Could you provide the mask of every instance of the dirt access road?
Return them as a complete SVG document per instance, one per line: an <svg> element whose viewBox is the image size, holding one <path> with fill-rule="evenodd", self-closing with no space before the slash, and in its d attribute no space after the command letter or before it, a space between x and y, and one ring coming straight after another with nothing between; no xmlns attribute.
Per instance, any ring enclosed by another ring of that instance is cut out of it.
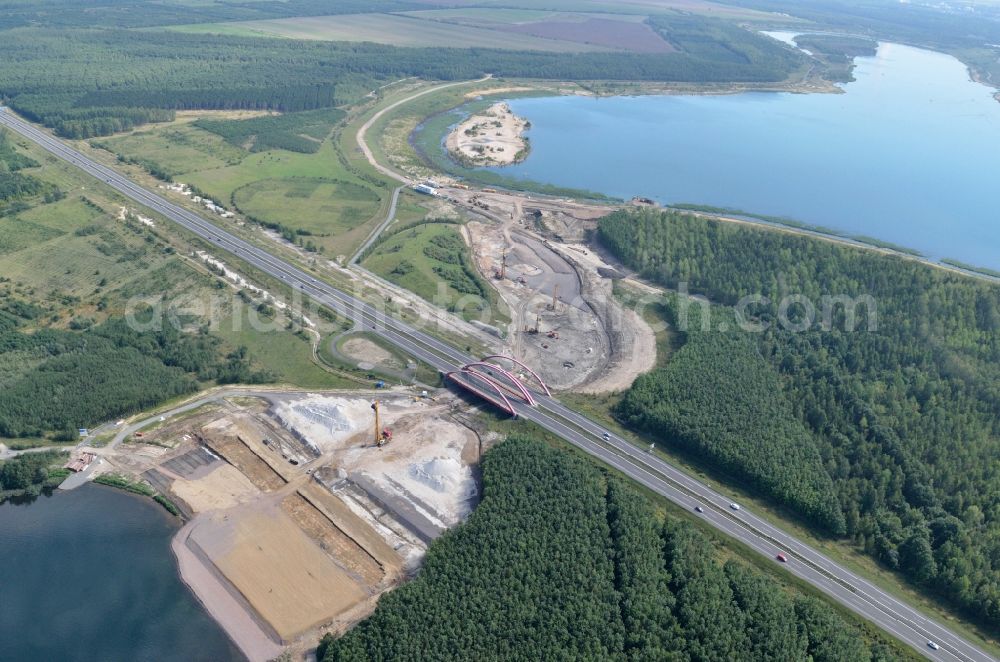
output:
<svg viewBox="0 0 1000 662"><path fill-rule="evenodd" d="M428 88L393 103L377 112L358 129L357 136L357 143L368 161L376 170L390 178L408 185L415 184L414 180L406 176L378 163L366 141L366 135L371 126L387 113L402 105L410 102L420 97L449 88L472 83L480 83L492 79L491 74L475 81L463 81L445 84Z"/></svg>

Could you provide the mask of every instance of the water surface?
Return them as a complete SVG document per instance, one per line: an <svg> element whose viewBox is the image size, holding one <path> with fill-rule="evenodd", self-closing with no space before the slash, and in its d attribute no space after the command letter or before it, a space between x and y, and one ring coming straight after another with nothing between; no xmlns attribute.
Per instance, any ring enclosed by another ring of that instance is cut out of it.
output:
<svg viewBox="0 0 1000 662"><path fill-rule="evenodd" d="M515 112L530 119L532 152L524 163L501 170L504 174L627 198L640 195L666 203L698 203L796 219L915 248L932 257L948 257L1000 269L1000 217L996 195L1000 188L1000 105L993 97L995 90L971 81L965 66L951 56L895 44L881 44L876 57L858 58L855 82L844 85L845 94L746 93L724 96L675 96L592 98L575 96L513 99L510 103Z"/></svg>
<svg viewBox="0 0 1000 662"><path fill-rule="evenodd" d="M178 526L157 503L108 488L89 484L74 491L41 498L27 505L0 504L0 660L7 662L48 660L83 661L219 662L244 659L215 622L203 610L179 577L169 543Z"/></svg>

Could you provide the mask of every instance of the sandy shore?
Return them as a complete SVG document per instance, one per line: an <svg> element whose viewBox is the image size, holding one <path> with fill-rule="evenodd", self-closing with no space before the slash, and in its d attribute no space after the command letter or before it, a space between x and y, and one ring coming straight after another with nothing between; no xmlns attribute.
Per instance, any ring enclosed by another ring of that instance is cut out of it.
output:
<svg viewBox="0 0 1000 662"><path fill-rule="evenodd" d="M528 141L524 134L531 125L526 119L516 116L505 101L495 104L486 110L470 117L455 128L446 139L446 147L450 154L464 164L479 166L505 166L520 162L526 157L528 149Z"/></svg>
<svg viewBox="0 0 1000 662"><path fill-rule="evenodd" d="M171 548L177 559L180 576L209 613L219 624L230 638L251 662L265 661L277 657L284 649L261 626L259 622L249 613L248 606L236 599L218 575L187 543L191 531L197 521L197 517L177 532L172 541Z"/></svg>

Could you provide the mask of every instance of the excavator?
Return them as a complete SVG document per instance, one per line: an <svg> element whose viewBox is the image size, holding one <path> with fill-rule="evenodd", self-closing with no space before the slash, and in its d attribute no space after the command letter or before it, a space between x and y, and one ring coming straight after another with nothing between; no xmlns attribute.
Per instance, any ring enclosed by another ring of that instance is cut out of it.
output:
<svg viewBox="0 0 1000 662"><path fill-rule="evenodd" d="M374 400L371 406L372 410L375 412L374 437L375 445L380 448L390 441L392 438L392 432L387 428L381 428L380 411L380 401Z"/></svg>

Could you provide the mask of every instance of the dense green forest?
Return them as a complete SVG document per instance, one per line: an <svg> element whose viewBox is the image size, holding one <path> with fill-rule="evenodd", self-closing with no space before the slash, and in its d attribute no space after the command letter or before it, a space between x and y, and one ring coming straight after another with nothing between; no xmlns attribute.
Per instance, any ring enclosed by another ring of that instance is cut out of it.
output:
<svg viewBox="0 0 1000 662"><path fill-rule="evenodd" d="M183 333L167 323L160 331L136 332L120 317L80 332L44 329L29 333L18 328L20 320L10 312L0 310L0 358L6 366L18 366L0 377L0 437L32 437L54 431L59 438L75 439L76 429L137 412L173 397L194 391L204 381L253 383L271 380L270 375L251 369L244 349L223 355L218 339L205 332Z"/></svg>
<svg viewBox="0 0 1000 662"><path fill-rule="evenodd" d="M707 459L735 458L748 485L801 511L810 490L781 495L760 473L758 453L783 440L769 431L774 422L748 420L737 407L744 397L722 383L706 388L714 379L733 379L726 361L747 365L746 343L752 343L762 369L779 373L782 393L772 396L790 405L796 419L808 428L833 486L849 539L879 560L998 631L1000 613L1000 287L908 260L807 237L702 219L678 212L648 210L619 212L600 221L600 238L628 265L670 288L682 285L724 306L733 306L746 294L768 297L746 309L747 321L769 327L736 340L702 339L697 330L688 336L677 363L639 380L620 406L619 415L671 444ZM815 304L817 319L806 331L778 323L785 295L803 295ZM703 429L712 436L701 448L672 433L711 414L726 417ZM675 405L658 405L647 413L635 410L658 392L680 397ZM860 301L850 332L851 309L823 296L843 296ZM784 455L770 458L775 471L791 471ZM697 385L696 394L678 394L678 382ZM732 424L750 424L743 435L730 434ZM713 319L711 336L741 335L719 332ZM674 317L680 310L678 297L671 302Z"/></svg>
<svg viewBox="0 0 1000 662"><path fill-rule="evenodd" d="M779 375L759 353L750 338L742 334L702 333L694 330L688 334L687 343L676 353L663 371L640 376L618 408L617 414L630 425L651 432L688 452L711 459L713 465L759 487L762 492L789 505L814 524L834 534L845 533L845 523L831 480L824 466L812 434L799 419L781 389Z"/></svg>
<svg viewBox="0 0 1000 662"><path fill-rule="evenodd" d="M848 61L856 57L874 56L877 52L877 41L869 38L844 35L814 34L804 34L796 37L795 41L798 46L814 53L818 53L830 57L836 57Z"/></svg>
<svg viewBox="0 0 1000 662"><path fill-rule="evenodd" d="M17 208L15 204L24 199L44 194L50 197L57 195L57 188L30 175L18 171L28 168L36 167L40 165L32 159L15 151L9 132L5 129L0 129L0 215Z"/></svg>
<svg viewBox="0 0 1000 662"><path fill-rule="evenodd" d="M775 81L784 79L802 62L801 55L771 40L724 23L705 19L677 18L678 25L658 19L657 26L691 46L692 51L663 54L601 53L569 54L478 49L428 48L403 48L367 43L332 43L124 30L22 28L4 32L0 53L0 98L30 119L47 124L66 137L80 138L103 135L147 122L170 120L174 109L268 109L288 112L321 109L355 102L382 82L414 76L442 80L475 79L489 73L499 76L568 80L705 81Z"/></svg>
<svg viewBox="0 0 1000 662"><path fill-rule="evenodd" d="M315 153L334 126L338 122L347 114L343 110L333 108L240 120L221 120L199 119L194 125L216 134L235 146L257 152L278 149L304 153Z"/></svg>
<svg viewBox="0 0 1000 662"><path fill-rule="evenodd" d="M324 639L317 656L324 662L403 659L466 660L474 659L711 660L780 660L849 661L898 659L897 651L843 619L825 603L793 593L738 560L721 563L713 545L689 524L656 517L650 503L620 479L606 476L596 466L573 455L526 438L511 438L488 452L482 460L483 500L467 522L432 544L418 578L383 597L373 615L338 640Z"/></svg>
<svg viewBox="0 0 1000 662"><path fill-rule="evenodd" d="M856 57L876 56L878 44L875 40L865 37L856 37L845 35L813 34L806 34L796 37L795 43L801 48L806 49L825 64L824 78L831 81L850 82L854 80L853 71Z"/></svg>
<svg viewBox="0 0 1000 662"><path fill-rule="evenodd" d="M54 487L68 475L68 471L58 466L66 461L67 453L58 451L43 451L23 454L5 461L0 461L0 504L10 497L34 497L39 495L43 489Z"/></svg>
<svg viewBox="0 0 1000 662"><path fill-rule="evenodd" d="M690 57L713 63L714 67L743 66L750 65L766 70L791 69L799 60L795 53L769 38L763 38L756 33L742 28L733 22L719 19L711 19L696 15L653 15L645 21L666 40Z"/></svg>

